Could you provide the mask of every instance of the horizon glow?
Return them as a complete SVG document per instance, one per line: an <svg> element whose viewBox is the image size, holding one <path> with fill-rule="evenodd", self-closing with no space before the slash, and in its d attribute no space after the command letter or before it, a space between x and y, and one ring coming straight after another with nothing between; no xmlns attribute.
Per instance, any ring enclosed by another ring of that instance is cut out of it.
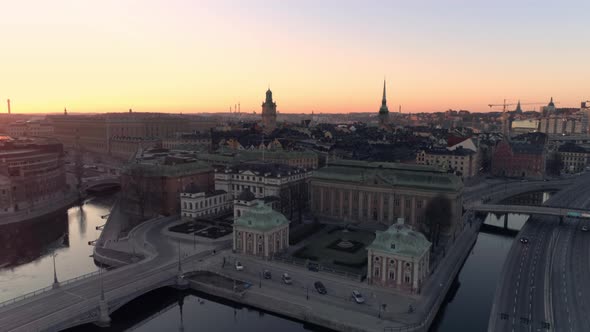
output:
<svg viewBox="0 0 590 332"><path fill-rule="evenodd" d="M564 3L545 1L497 1L490 3L467 1L419 1L410 3L399 1L286 1L268 3L263 1L141 1L137 0L88 2L69 0L42 1L23 0L0 2L0 10L5 14L0 22L1 55L0 70L0 113L6 113L6 99L10 98L13 113L60 113L65 106L70 112L122 112L130 108L138 112L225 112L240 102L242 112L258 112L269 84L280 113L326 113L377 112L380 106L383 78L387 79L387 97L389 110L396 113L400 104L404 113L435 112L449 109L477 111L489 111L487 104L518 101L547 103L552 96L560 107L579 107L581 101L589 100L590 46L588 40L590 3L579 1ZM524 110L538 110L541 105L523 105Z"/></svg>

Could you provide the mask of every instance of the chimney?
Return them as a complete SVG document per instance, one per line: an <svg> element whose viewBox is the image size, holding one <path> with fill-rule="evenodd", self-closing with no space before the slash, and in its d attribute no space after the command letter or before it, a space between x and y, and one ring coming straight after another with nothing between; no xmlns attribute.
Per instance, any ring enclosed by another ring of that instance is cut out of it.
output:
<svg viewBox="0 0 590 332"><path fill-rule="evenodd" d="M8 114L11 114L11 112L10 99L7 99L7 104Z"/></svg>

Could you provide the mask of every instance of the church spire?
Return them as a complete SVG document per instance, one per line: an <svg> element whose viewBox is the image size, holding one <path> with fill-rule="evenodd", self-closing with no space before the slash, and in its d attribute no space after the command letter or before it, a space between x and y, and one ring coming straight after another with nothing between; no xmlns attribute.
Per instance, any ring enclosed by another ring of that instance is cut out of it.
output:
<svg viewBox="0 0 590 332"><path fill-rule="evenodd" d="M519 114L522 113L521 104L519 99L516 107L515 112L515 113Z"/></svg>
<svg viewBox="0 0 590 332"><path fill-rule="evenodd" d="M386 106L386 82L384 79L383 92L382 105L385 106Z"/></svg>

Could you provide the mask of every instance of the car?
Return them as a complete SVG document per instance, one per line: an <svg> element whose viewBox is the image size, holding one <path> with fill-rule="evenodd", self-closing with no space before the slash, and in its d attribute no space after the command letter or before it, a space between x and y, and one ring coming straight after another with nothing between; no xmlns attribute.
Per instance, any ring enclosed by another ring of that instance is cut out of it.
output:
<svg viewBox="0 0 590 332"><path fill-rule="evenodd" d="M291 276L287 273L283 273L282 277L282 281L286 284L288 285L292 284L292 280Z"/></svg>
<svg viewBox="0 0 590 332"><path fill-rule="evenodd" d="M263 274L264 279L271 279L272 277L272 275L270 271L269 270L265 270L264 269Z"/></svg>
<svg viewBox="0 0 590 332"><path fill-rule="evenodd" d="M523 244L527 244L529 243L529 239L525 237L521 237L520 240L521 243Z"/></svg>
<svg viewBox="0 0 590 332"><path fill-rule="evenodd" d="M590 231L589 230L588 226L582 226L581 231L586 232Z"/></svg>
<svg viewBox="0 0 590 332"><path fill-rule="evenodd" d="M352 292L352 297L357 304L362 304L366 301L365 300L363 296L359 291L355 290L353 291Z"/></svg>
<svg viewBox="0 0 590 332"><path fill-rule="evenodd" d="M241 271L244 270L244 266L240 263L242 262L236 261L235 264L235 268L237 271Z"/></svg>
<svg viewBox="0 0 590 332"><path fill-rule="evenodd" d="M308 263L308 269L309 271L318 272L320 270L319 265L318 263L310 263L312 262Z"/></svg>
<svg viewBox="0 0 590 332"><path fill-rule="evenodd" d="M316 290L318 293L323 295L327 294L327 290L325 286L324 286L322 282L318 281L317 280L314 284L314 286Z"/></svg>

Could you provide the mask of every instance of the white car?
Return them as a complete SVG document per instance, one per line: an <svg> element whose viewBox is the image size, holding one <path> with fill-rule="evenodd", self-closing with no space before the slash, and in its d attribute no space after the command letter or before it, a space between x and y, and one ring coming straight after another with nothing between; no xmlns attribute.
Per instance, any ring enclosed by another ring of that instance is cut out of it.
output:
<svg viewBox="0 0 590 332"><path fill-rule="evenodd" d="M582 226L581 230L584 232L588 232L589 230L588 226Z"/></svg>
<svg viewBox="0 0 590 332"><path fill-rule="evenodd" d="M292 284L292 279L288 273L283 273L282 277L282 281L286 284L288 285Z"/></svg>
<svg viewBox="0 0 590 332"><path fill-rule="evenodd" d="M244 266L240 263L242 262L236 261L235 265L235 269L238 271L242 271L244 268Z"/></svg>
<svg viewBox="0 0 590 332"><path fill-rule="evenodd" d="M357 304L362 304L366 301L365 300L363 296L359 291L355 290L353 291L352 292L352 297Z"/></svg>

